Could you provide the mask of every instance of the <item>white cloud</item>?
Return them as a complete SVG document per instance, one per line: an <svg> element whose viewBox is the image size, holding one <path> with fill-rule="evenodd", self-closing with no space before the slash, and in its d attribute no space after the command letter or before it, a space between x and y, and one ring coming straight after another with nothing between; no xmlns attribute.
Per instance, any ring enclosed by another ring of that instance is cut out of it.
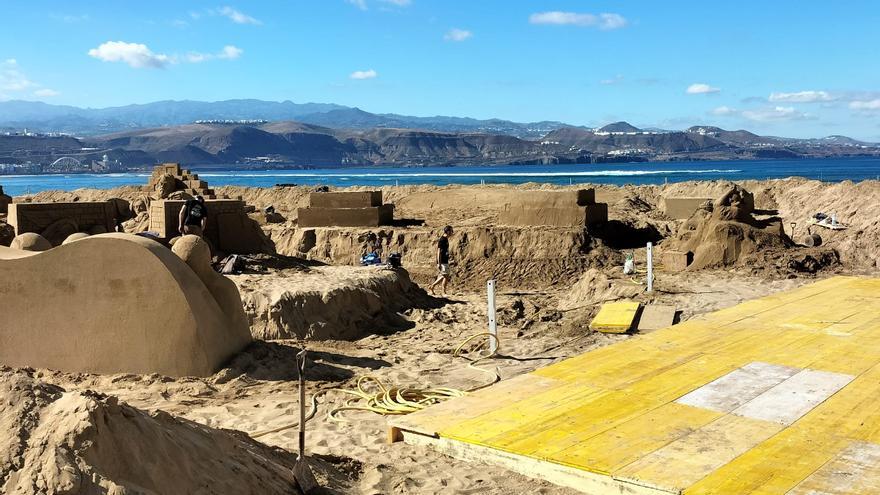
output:
<svg viewBox="0 0 880 495"><path fill-rule="evenodd" d="M714 87L704 83L694 83L689 86L686 90L686 94L709 94L716 93L720 92L720 88Z"/></svg>
<svg viewBox="0 0 880 495"><path fill-rule="evenodd" d="M199 63L217 59L232 60L237 59L245 52L241 49L232 45L227 45L219 52L215 54L208 54L197 52L191 52L186 55L185 60L191 63Z"/></svg>
<svg viewBox="0 0 880 495"><path fill-rule="evenodd" d="M50 14L50 18L66 23L74 23L85 22L89 20L90 16L86 14L77 15L63 14Z"/></svg>
<svg viewBox="0 0 880 495"><path fill-rule="evenodd" d="M727 116L736 115L739 113L737 110L727 106L720 106L710 111L711 115L722 116Z"/></svg>
<svg viewBox="0 0 880 495"><path fill-rule="evenodd" d="M238 10L228 6L224 6L216 10L219 14L228 18L237 24L243 24L260 25L262 22Z"/></svg>
<svg viewBox="0 0 880 495"><path fill-rule="evenodd" d="M350 79L361 80L372 79L377 77L378 73L372 69L362 71L356 71L350 74Z"/></svg>
<svg viewBox="0 0 880 495"><path fill-rule="evenodd" d="M803 120L813 119L812 115L801 112L792 107L774 106L776 107L742 111L741 114L744 118L754 121L761 122L776 121Z"/></svg>
<svg viewBox="0 0 880 495"><path fill-rule="evenodd" d="M782 102L801 103L824 102L831 101L834 99L827 91L816 91L810 90L808 91L804 91L787 93L781 92L774 92L770 94L769 99L770 102Z"/></svg>
<svg viewBox="0 0 880 495"><path fill-rule="evenodd" d="M22 72L16 59L11 58L4 61L0 66L0 90L5 91L23 91L35 86L35 84L27 78L25 74Z"/></svg>
<svg viewBox="0 0 880 495"><path fill-rule="evenodd" d="M605 85L612 85L617 84L623 82L624 78L624 76L619 74L612 78L600 80L600 84Z"/></svg>
<svg viewBox="0 0 880 495"><path fill-rule="evenodd" d="M61 94L57 91L47 88L42 88L44 89L39 89L35 91L34 90L34 95L38 97L52 97L60 95Z"/></svg>
<svg viewBox="0 0 880 495"><path fill-rule="evenodd" d="M404 7L408 6L413 2L410 0L380 0L384 2L395 5L399 7Z"/></svg>
<svg viewBox="0 0 880 495"><path fill-rule="evenodd" d="M88 55L94 58L107 62L123 62L134 68L163 68L174 61L170 57L164 54L157 54L152 52L145 44L133 43L129 43L121 41L108 41L95 48L88 51Z"/></svg>
<svg viewBox="0 0 880 495"><path fill-rule="evenodd" d="M566 12L558 11L550 11L531 14L528 21L533 24L556 25L572 25L584 27L596 27L602 30L609 30L618 29L626 26L628 22L624 17L619 14L613 13L604 13L598 14Z"/></svg>
<svg viewBox="0 0 880 495"><path fill-rule="evenodd" d="M853 101L849 103L849 108L855 110L869 112L880 111L880 99L874 99L872 100L859 100Z"/></svg>
<svg viewBox="0 0 880 495"><path fill-rule="evenodd" d="M473 33L471 31L455 28L451 28L444 36L444 40L451 41L459 42L464 41L472 37Z"/></svg>
<svg viewBox="0 0 880 495"><path fill-rule="evenodd" d="M367 10L367 7L366 0L346 0L348 4L349 3L353 5L362 10Z"/></svg>

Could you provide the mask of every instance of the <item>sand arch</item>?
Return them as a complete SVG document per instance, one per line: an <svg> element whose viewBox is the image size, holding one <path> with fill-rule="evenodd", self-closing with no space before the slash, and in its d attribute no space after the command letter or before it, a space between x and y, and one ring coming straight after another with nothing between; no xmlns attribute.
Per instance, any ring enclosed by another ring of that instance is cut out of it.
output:
<svg viewBox="0 0 880 495"><path fill-rule="evenodd" d="M0 299L4 302L0 315L0 364L22 367L42 367L74 372L117 373L157 373L174 376L207 376L250 342L251 338L237 289L232 282L216 274L206 283L200 275L171 251L157 243L134 235L113 233L88 237L44 252L31 252L0 247Z"/></svg>

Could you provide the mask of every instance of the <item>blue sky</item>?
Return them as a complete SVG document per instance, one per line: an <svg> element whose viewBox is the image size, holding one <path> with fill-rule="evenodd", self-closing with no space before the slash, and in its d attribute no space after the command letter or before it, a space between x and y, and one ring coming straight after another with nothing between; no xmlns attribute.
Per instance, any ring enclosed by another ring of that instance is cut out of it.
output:
<svg viewBox="0 0 880 495"><path fill-rule="evenodd" d="M0 35L0 98L36 100L80 106L103 107L170 99L213 100L243 98L339 103L381 113L496 117L519 121L558 120L580 125L598 125L622 119L643 127L682 128L696 123L748 129L765 134L808 137L842 134L880 142L880 1L827 2L782 0L722 2L659 1L369 0L309 0L228 2L63 2L3 1L4 20Z"/></svg>

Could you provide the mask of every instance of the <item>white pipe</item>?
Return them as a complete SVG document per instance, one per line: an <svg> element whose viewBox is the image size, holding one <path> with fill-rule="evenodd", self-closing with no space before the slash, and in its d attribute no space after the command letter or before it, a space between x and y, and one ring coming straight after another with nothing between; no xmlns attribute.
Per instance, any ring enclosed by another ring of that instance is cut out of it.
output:
<svg viewBox="0 0 880 495"><path fill-rule="evenodd" d="M495 279L490 279L487 283L488 313L488 324L489 332L492 336L489 340L490 349L490 354L494 354L497 350L498 344L497 332L496 315L495 284Z"/></svg>
<svg viewBox="0 0 880 495"><path fill-rule="evenodd" d="M647 262L647 291L652 293L653 289L654 274L653 271L653 250L652 243L648 241L647 246L646 254Z"/></svg>

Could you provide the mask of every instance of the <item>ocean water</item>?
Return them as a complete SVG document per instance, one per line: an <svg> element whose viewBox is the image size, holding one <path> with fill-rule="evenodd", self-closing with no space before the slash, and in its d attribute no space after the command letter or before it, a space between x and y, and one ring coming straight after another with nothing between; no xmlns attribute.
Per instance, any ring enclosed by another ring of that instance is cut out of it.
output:
<svg viewBox="0 0 880 495"><path fill-rule="evenodd" d="M736 180L782 178L796 176L832 182L847 180L857 181L880 178L880 158L855 158L849 159L772 160L713 161L695 162L512 166L394 168L388 167L294 170L236 170L231 166L218 166L195 168L195 172L213 187L227 185L269 187L280 183L306 185L350 186L357 185L370 186L428 184L515 184L534 182L564 185L594 183L622 185L627 184L652 184L698 180ZM150 174L142 172L113 174L95 174L0 176L0 183L9 195L19 195L47 190L72 190L80 188L111 188L126 185L145 185Z"/></svg>

